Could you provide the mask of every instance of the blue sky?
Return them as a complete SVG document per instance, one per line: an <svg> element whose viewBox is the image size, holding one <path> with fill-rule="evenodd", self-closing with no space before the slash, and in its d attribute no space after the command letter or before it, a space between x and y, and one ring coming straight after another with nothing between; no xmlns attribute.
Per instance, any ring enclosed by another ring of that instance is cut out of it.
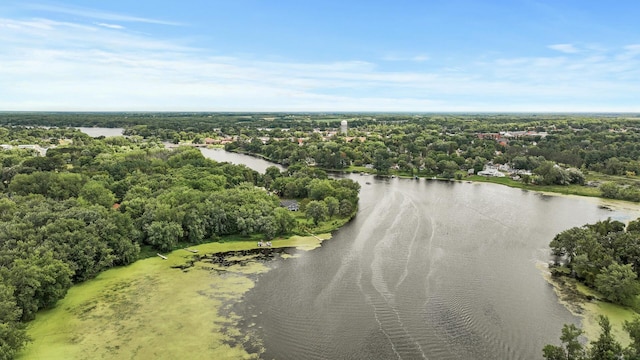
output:
<svg viewBox="0 0 640 360"><path fill-rule="evenodd" d="M0 4L0 110L50 111L371 111L620 112L640 112L640 28L637 24L640 2L623 0L613 3L591 0L476 0L316 1L292 0L174 1L55 1L3 0Z"/></svg>

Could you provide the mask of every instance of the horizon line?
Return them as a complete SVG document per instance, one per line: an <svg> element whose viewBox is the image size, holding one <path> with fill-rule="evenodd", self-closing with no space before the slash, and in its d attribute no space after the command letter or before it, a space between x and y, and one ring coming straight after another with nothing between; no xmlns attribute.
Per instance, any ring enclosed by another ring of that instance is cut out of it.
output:
<svg viewBox="0 0 640 360"><path fill-rule="evenodd" d="M469 115L476 114L534 114L557 115L583 115L587 114L596 115L633 115L640 116L640 111L533 111L504 111L494 110L488 111L484 110L480 111L416 111L406 110L390 111L346 110L295 110L291 111L283 110L267 110L263 111L257 110L193 110L0 110L0 114L17 113L53 113L88 114L196 114L284 114L378 114L412 114L416 115L431 114L465 114Z"/></svg>

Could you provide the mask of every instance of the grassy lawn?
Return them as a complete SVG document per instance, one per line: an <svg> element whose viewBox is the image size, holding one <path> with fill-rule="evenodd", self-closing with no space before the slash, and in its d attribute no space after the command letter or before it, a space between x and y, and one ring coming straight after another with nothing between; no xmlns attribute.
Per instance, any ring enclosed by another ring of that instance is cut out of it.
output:
<svg viewBox="0 0 640 360"><path fill-rule="evenodd" d="M601 197L601 192L597 187L593 187L578 185L545 185L525 184L520 181L515 181L508 177L491 177L475 175L469 176L465 174L460 181L467 181L491 183L503 185L511 187L534 191L556 193L568 195L572 195L594 197ZM590 172L586 177L587 181L610 182L615 182L622 185L640 185L640 178L634 177L613 176L609 175ZM376 170L368 169L363 166L350 166L344 171L355 173L361 173L376 174ZM389 174L401 177L411 178L415 175L410 172L393 171ZM434 176L421 173L416 175L422 178L430 178Z"/></svg>
<svg viewBox="0 0 640 360"><path fill-rule="evenodd" d="M376 170L368 168L367 168L364 166L350 166L344 169L345 172L357 173L364 172L362 173L372 174L376 174Z"/></svg>
<svg viewBox="0 0 640 360"><path fill-rule="evenodd" d="M507 177L488 177L475 175L464 178L464 180L480 182L485 182L498 184L534 191L558 193L568 195L573 195L594 197L598 197L602 194L598 188L578 185L539 185L525 184L519 181L515 181Z"/></svg>

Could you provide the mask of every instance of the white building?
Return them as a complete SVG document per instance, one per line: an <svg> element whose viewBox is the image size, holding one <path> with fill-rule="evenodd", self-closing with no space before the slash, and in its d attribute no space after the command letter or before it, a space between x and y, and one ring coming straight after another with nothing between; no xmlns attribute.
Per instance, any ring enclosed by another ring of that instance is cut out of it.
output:
<svg viewBox="0 0 640 360"><path fill-rule="evenodd" d="M505 174L499 171L495 168L486 168L483 170L478 172L477 175L486 176L501 177L505 177Z"/></svg>
<svg viewBox="0 0 640 360"><path fill-rule="evenodd" d="M347 133L348 128L348 124L347 120L343 120L342 119L340 128L341 134L346 135Z"/></svg>

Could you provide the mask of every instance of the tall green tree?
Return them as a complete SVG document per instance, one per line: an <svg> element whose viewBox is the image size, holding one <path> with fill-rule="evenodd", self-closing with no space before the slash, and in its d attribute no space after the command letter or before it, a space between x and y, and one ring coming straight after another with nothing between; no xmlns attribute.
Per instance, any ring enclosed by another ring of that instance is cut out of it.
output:
<svg viewBox="0 0 640 360"><path fill-rule="evenodd" d="M63 298L67 291L71 285L71 278L72 272L68 265L60 260L54 259L53 254L49 251L40 251L24 259L16 259L9 269L5 268L1 269L3 278L8 280L8 283L15 289L14 294L17 304L22 310L21 320L32 320L38 310L53 306L59 299Z"/></svg>
<svg viewBox="0 0 640 360"><path fill-rule="evenodd" d="M636 281L637 275L633 270L631 264L621 265L615 262L604 269L601 273L596 276L595 285L596 289L608 300L615 303L628 305L632 302L636 295L640 294L640 287Z"/></svg>
<svg viewBox="0 0 640 360"><path fill-rule="evenodd" d="M17 306L16 301L13 295L15 289L7 284L8 279L0 282L0 360L9 360L13 359L17 353L24 345L28 340L25 330L25 325L20 321L21 315L21 309Z"/></svg>
<svg viewBox="0 0 640 360"><path fill-rule="evenodd" d="M351 215L353 213L354 209L352 202L347 199L344 199L340 201L339 212L339 214L344 217Z"/></svg>
<svg viewBox="0 0 640 360"><path fill-rule="evenodd" d="M561 256L566 256L568 263L571 263L574 258L580 250L580 245L584 243L587 239L591 239L595 242L595 235L591 230L584 228L574 227L564 231L556 235L549 245L554 255Z"/></svg>
<svg viewBox="0 0 640 360"><path fill-rule="evenodd" d="M324 199L324 201L327 207L327 213L329 218L338 213L340 204L338 199L332 196L329 196Z"/></svg>
<svg viewBox="0 0 640 360"><path fill-rule="evenodd" d="M306 213L307 217L312 219L315 225L316 225L321 221L325 219L328 213L326 204L322 201L313 200L307 205L306 209Z"/></svg>
<svg viewBox="0 0 640 360"><path fill-rule="evenodd" d="M631 360L640 360L640 317L636 316L633 320L630 321L626 320L623 324L623 329L628 333L631 340L631 344L625 349L625 358Z"/></svg>
<svg viewBox="0 0 640 360"><path fill-rule="evenodd" d="M79 192L79 198L91 204L98 205L109 208L113 206L116 200L115 196L112 192L99 182L95 181L88 181L84 185Z"/></svg>
<svg viewBox="0 0 640 360"><path fill-rule="evenodd" d="M176 246L178 241L182 238L183 234L182 226L179 223L167 221L154 221L146 227L147 242L151 245L162 251L167 251L172 249Z"/></svg>
<svg viewBox="0 0 640 360"><path fill-rule="evenodd" d="M296 221L290 211L281 207L277 207L279 208L274 209L274 215L277 228L277 233L282 235L290 233L294 229L296 225Z"/></svg>
<svg viewBox="0 0 640 360"><path fill-rule="evenodd" d="M543 355L546 360L580 360L584 359L585 351L579 340L579 336L582 334L582 330L578 328L573 324L565 324L563 327L560 339L563 345L562 346L546 345L543 350Z"/></svg>
<svg viewBox="0 0 640 360"><path fill-rule="evenodd" d="M591 346L589 352L590 359L597 360L619 360L622 356L622 347L613 337L611 333L611 326L609 320L606 316L600 315L598 321L601 328L601 332L598 339L590 343Z"/></svg>

